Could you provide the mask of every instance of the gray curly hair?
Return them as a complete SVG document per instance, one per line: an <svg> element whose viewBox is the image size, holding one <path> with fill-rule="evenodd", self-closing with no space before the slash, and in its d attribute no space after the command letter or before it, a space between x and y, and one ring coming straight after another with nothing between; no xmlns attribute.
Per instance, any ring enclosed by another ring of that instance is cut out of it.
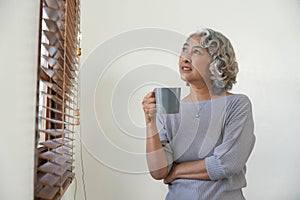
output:
<svg viewBox="0 0 300 200"><path fill-rule="evenodd" d="M210 29L204 28L206 29L201 29L194 32L189 35L188 39L195 35L200 35L200 44L202 48L206 48L208 52L212 59L212 61L210 64L209 69L211 73L211 77L213 89L214 94L219 94L225 91L232 89L232 85L236 83L236 78L238 71L238 65L235 54L234 50L228 38L219 32Z"/></svg>

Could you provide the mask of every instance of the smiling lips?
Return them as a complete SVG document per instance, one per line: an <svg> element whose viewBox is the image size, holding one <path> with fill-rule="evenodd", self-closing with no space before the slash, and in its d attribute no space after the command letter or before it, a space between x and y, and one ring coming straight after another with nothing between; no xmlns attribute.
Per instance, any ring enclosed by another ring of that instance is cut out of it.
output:
<svg viewBox="0 0 300 200"><path fill-rule="evenodd" d="M184 71L192 71L192 68L188 66L183 66L181 67L182 71L186 72Z"/></svg>

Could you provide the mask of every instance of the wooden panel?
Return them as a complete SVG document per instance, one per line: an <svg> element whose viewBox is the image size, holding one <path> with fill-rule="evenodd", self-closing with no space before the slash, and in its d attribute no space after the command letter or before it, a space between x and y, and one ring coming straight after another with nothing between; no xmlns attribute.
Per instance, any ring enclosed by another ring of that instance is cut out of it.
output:
<svg viewBox="0 0 300 200"><path fill-rule="evenodd" d="M65 143L73 141L73 139L71 138L66 137L62 138L58 138L54 139L54 141L61 144L65 144Z"/></svg>
<svg viewBox="0 0 300 200"><path fill-rule="evenodd" d="M68 122L65 122L63 121L50 118L46 118L42 117L40 118L43 119L47 121L51 122L55 124L68 124Z"/></svg>
<svg viewBox="0 0 300 200"><path fill-rule="evenodd" d="M48 148L49 148L53 149L58 147L62 145L58 143L53 140L48 140L42 143L42 144Z"/></svg>
<svg viewBox="0 0 300 200"><path fill-rule="evenodd" d="M48 162L44 164L39 167L38 169L43 172L47 173L56 174L56 171L60 170L60 167L57 165L50 162ZM58 173L57 175L59 175Z"/></svg>
<svg viewBox="0 0 300 200"><path fill-rule="evenodd" d="M49 18L50 19L54 20L55 21L59 20L61 17L60 18L60 13L56 10L47 6L43 6L43 12L44 10L46 14Z"/></svg>
<svg viewBox="0 0 300 200"><path fill-rule="evenodd" d="M42 43L43 46L47 51L52 58L55 54L56 56L57 51L60 55L61 53L61 49L60 51L59 46L58 42L57 44L53 46L48 44L49 43Z"/></svg>
<svg viewBox="0 0 300 200"><path fill-rule="evenodd" d="M60 155L54 152L48 151L45 152L40 154L39 157L40 158L48 160L53 160L59 157L60 157Z"/></svg>
<svg viewBox="0 0 300 200"><path fill-rule="evenodd" d="M42 55L42 57L48 65L44 66L45 68L49 68L51 69L63 71L63 68L59 62L59 58L55 58L50 56L44 55Z"/></svg>
<svg viewBox="0 0 300 200"><path fill-rule="evenodd" d="M61 176L63 176L66 171L71 169L72 165L68 163L65 163L65 164L61 166L55 170L54 174Z"/></svg>
<svg viewBox="0 0 300 200"><path fill-rule="evenodd" d="M59 49L60 48L62 48L62 50L64 45L62 40L61 39L60 37L59 39L59 35L58 33L45 30L43 30L43 33L45 37L46 37L49 42L49 45L55 46L58 42L59 45Z"/></svg>
<svg viewBox="0 0 300 200"><path fill-rule="evenodd" d="M57 13L59 11L60 7L57 1L55 0L44 0L45 4L49 7L55 9Z"/></svg>
<svg viewBox="0 0 300 200"><path fill-rule="evenodd" d="M65 146L61 146L61 147L54 149L52 151L59 154L63 154L68 153L66 154L72 155L72 153L70 151L71 149Z"/></svg>
<svg viewBox="0 0 300 200"><path fill-rule="evenodd" d="M51 19L43 19L43 20L47 26L49 31L52 32L56 32L58 33L60 38L64 38L63 37L62 33L61 33L57 23L55 23L57 22Z"/></svg>
<svg viewBox="0 0 300 200"><path fill-rule="evenodd" d="M44 84L48 87L54 90L55 92L62 93L62 89L58 87L55 83L47 82L48 81L43 81Z"/></svg>
<svg viewBox="0 0 300 200"><path fill-rule="evenodd" d="M61 130L63 129L47 129L45 130L41 129L38 131L43 132L47 134L49 134L53 136L60 136L64 134L74 133L74 132L67 129Z"/></svg>
<svg viewBox="0 0 300 200"><path fill-rule="evenodd" d="M47 76L56 82L57 81L63 81L63 78L61 74L58 70L54 69L55 70L48 68L47 68L43 66L39 67L43 70L41 71L44 71Z"/></svg>
<svg viewBox="0 0 300 200"><path fill-rule="evenodd" d="M42 184L50 186L54 186L54 184L58 182L60 179L60 177L55 175L49 174L45 174L45 175L38 179L38 181Z"/></svg>
<svg viewBox="0 0 300 200"><path fill-rule="evenodd" d="M63 176L62 180L56 183L55 186L60 186L64 185L65 181L69 178L73 178L75 175L75 174L69 171L66 171L64 175Z"/></svg>
<svg viewBox="0 0 300 200"><path fill-rule="evenodd" d="M44 199L53 199L58 191L59 191L59 188L57 187L53 187L45 186L44 188L39 191L36 195L36 197Z"/></svg>
<svg viewBox="0 0 300 200"><path fill-rule="evenodd" d="M54 163L61 165L65 164L67 161L71 159L71 156L70 156L66 154L65 154L61 156L56 158L56 159L53 160Z"/></svg>
<svg viewBox="0 0 300 200"><path fill-rule="evenodd" d="M52 95L42 91L41 93L40 91L40 94L48 98L61 105L63 104L63 99L59 97L56 95Z"/></svg>

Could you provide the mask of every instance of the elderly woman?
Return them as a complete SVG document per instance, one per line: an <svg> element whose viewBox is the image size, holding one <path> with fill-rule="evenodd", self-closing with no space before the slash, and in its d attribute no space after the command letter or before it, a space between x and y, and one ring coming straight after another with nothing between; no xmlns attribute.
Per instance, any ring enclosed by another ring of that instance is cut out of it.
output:
<svg viewBox="0 0 300 200"><path fill-rule="evenodd" d="M190 87L190 93L180 101L180 111L176 114L156 114L156 104L154 91L147 94L143 100L143 109L145 114L147 138L146 142L147 162L152 178L159 180L164 179L164 183L168 184L169 191L166 200L240 200L244 199L242 188L246 186L246 163L255 143L254 128L251 103L248 97L242 94L235 94L228 92L236 81L238 66L233 48L229 40L219 32L209 29L204 29L191 34L184 43L179 60L179 69L181 77Z"/></svg>

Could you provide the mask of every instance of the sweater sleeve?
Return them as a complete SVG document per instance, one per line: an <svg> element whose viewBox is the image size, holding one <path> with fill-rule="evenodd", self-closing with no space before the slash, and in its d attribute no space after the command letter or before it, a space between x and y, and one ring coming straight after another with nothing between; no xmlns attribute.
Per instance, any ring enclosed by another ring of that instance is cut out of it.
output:
<svg viewBox="0 0 300 200"><path fill-rule="evenodd" d="M206 166L209 177L213 180L217 180L229 177L242 171L245 166L247 161L254 146L255 141L254 130L254 125L253 121L251 103L247 96L243 95L231 104L228 110L227 119L226 117L224 127L223 138L222 143L214 149L213 155L205 158Z"/></svg>
<svg viewBox="0 0 300 200"><path fill-rule="evenodd" d="M157 115L157 120L156 120L159 137L165 153L167 158L168 166L168 173L169 173L172 167L173 161L173 151L170 143L170 139L168 137L168 131L166 125L166 120L164 116L165 115Z"/></svg>

